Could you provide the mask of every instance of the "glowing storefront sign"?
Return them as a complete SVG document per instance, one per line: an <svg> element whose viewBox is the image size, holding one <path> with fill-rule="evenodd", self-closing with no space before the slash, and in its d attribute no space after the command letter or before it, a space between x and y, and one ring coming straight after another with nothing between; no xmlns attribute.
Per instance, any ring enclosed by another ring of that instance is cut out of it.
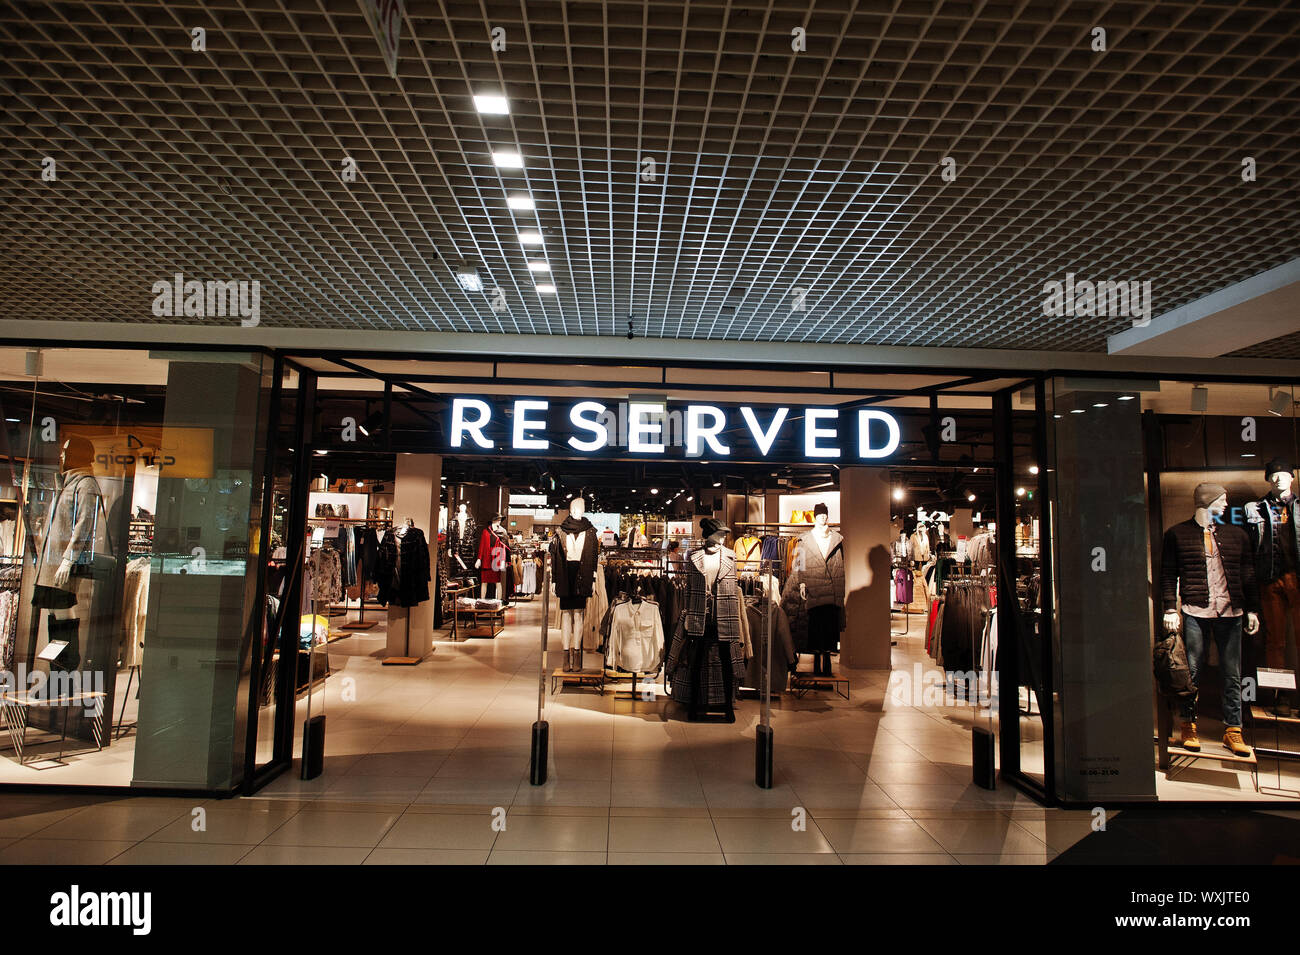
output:
<svg viewBox="0 0 1300 955"><path fill-rule="evenodd" d="M634 400L611 406L595 400L553 402L544 398L518 398L507 402L474 397L452 397L447 434L447 448L465 453L489 452L609 453L688 458L768 458L783 439L781 457L813 461L879 461L897 452L903 435L897 418L878 408L843 409L808 406L726 407L709 404L687 404L671 408L660 402Z"/></svg>

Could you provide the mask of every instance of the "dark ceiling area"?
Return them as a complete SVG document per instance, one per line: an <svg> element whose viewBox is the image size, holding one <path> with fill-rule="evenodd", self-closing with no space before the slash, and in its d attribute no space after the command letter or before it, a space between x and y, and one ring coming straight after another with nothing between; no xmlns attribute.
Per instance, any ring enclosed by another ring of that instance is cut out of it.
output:
<svg viewBox="0 0 1300 955"><path fill-rule="evenodd" d="M728 0L406 4L394 77L356 1L0 2L0 318L232 326L240 319L157 315L152 287L158 280L260 281L262 327L592 335L724 340L1105 351L1107 336L1130 326L1129 317L1046 317L1043 284L1072 274L1100 281L1151 281L1157 315L1293 259L1300 251L1297 216L1300 8L1273 0L1121 0L1112 3L782 0L735 5ZM1300 354L1294 337L1267 346L1270 358ZM504 107L489 113L479 96L500 97Z"/></svg>

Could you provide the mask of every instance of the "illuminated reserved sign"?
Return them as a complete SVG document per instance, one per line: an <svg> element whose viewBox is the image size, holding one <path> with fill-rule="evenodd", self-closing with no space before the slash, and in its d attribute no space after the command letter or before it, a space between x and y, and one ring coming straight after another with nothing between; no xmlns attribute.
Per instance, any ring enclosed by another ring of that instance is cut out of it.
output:
<svg viewBox="0 0 1300 955"><path fill-rule="evenodd" d="M528 398L505 400L486 397L453 397L446 422L446 449L452 453L536 453L590 456L615 454L724 460L770 460L849 463L879 461L897 452L901 441L900 423L892 414L876 408L852 408L686 404L635 401L609 403L593 400L571 401Z"/></svg>

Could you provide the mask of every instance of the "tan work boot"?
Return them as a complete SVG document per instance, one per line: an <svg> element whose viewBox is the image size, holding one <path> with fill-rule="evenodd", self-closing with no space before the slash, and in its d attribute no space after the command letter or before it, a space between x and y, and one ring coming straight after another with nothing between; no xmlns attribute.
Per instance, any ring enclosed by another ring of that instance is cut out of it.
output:
<svg viewBox="0 0 1300 955"><path fill-rule="evenodd" d="M1196 722L1181 722L1180 740L1180 744L1184 749L1195 752L1201 751L1201 745L1197 733Z"/></svg>
<svg viewBox="0 0 1300 955"><path fill-rule="evenodd" d="M1244 744L1240 727L1227 727L1223 740L1225 747L1229 749L1234 755L1241 757L1249 757L1253 754L1251 748Z"/></svg>

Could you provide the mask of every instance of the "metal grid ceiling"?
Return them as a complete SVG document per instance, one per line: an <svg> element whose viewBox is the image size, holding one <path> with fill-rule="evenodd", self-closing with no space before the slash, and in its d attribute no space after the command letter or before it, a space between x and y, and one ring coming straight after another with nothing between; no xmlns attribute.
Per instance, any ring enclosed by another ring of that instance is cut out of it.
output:
<svg viewBox="0 0 1300 955"><path fill-rule="evenodd" d="M865 2L847 1L407 3L397 81L390 78L357 0L221 2L36 3L0 1L0 317L132 322L177 321L151 315L152 283L172 277L261 281L263 326L625 335L630 315L637 336L918 345L1098 350L1129 318L1044 318L1042 283L1065 277L1152 280L1157 314L1300 255L1297 215L1300 12L1294 2ZM538 295L515 231L540 226L557 294ZM458 286L451 268L463 256L507 296L504 313ZM479 115L470 92L506 93L509 116ZM489 154L500 147L522 151L525 170L499 171ZM507 209L505 194L528 191L536 212ZM57 158L58 182L40 180L43 156ZM1107 53L1090 50L1092 27L1107 29ZM207 29L207 52L191 51L191 28ZM1259 181L1241 181L1244 156L1256 159ZM791 30L806 27L807 51L791 51ZM505 28L506 50L492 51L490 28ZM342 181L341 161L357 159L357 181ZM940 178L943 158L956 160L956 181ZM656 160L655 182L640 179L645 157ZM791 309L801 287L806 311Z"/></svg>

